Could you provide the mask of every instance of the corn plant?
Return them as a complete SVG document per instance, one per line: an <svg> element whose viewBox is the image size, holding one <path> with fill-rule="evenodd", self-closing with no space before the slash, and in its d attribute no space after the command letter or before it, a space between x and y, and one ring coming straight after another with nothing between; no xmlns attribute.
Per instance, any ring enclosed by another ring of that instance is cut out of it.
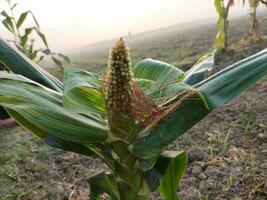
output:
<svg viewBox="0 0 267 200"><path fill-rule="evenodd" d="M260 41L262 38L262 34L260 29L260 25L257 19L257 9L261 3L266 5L266 2L262 0L248 0L249 5L250 9L250 39L253 41Z"/></svg>
<svg viewBox="0 0 267 200"><path fill-rule="evenodd" d="M102 76L75 68L65 71L64 84L26 58L4 41L0 39L0 60L15 74L0 73L0 102L17 122L52 146L58 148L96 158L100 158L110 169L106 171L100 171L92 173L88 180L90 184L90 200L97 200L103 192L114 200L147 200L150 192L158 191L165 200L175 200L179 199L176 191L186 167L187 157L184 151L175 151L167 150L167 146L180 137L188 130L215 109L227 103L261 79L267 74L267 49L261 52L234 64L208 78L205 77L206 70L212 70L213 62L213 54L204 57L192 67L189 71L185 72L167 63L151 59L145 59L132 67L129 51L124 41L121 39L116 42L110 53L106 75Z"/></svg>
<svg viewBox="0 0 267 200"><path fill-rule="evenodd" d="M218 21L217 22L217 26L218 32L215 40L214 47L217 49L225 50L228 46L228 32L229 22L228 18L230 7L234 5L234 0L214 0L216 11L219 17Z"/></svg>
<svg viewBox="0 0 267 200"><path fill-rule="evenodd" d="M64 65L70 65L71 63L70 59L66 55L59 53L54 52L49 48L47 40L45 34L41 31L40 26L35 16L31 11L26 11L20 14L18 18L15 17L15 9L18 5L16 3L12 3L11 0L6 0L8 6L8 10L2 10L1 15L3 18L2 23L5 28L14 36L12 41L20 51L24 53L28 57L33 60L37 63L41 62L45 57L51 58L55 65L58 67L59 71L63 73ZM42 44L41 43L42 48L36 47L36 39L32 35L33 32L35 32L39 38ZM33 26L24 28L24 25L29 15L32 19Z"/></svg>

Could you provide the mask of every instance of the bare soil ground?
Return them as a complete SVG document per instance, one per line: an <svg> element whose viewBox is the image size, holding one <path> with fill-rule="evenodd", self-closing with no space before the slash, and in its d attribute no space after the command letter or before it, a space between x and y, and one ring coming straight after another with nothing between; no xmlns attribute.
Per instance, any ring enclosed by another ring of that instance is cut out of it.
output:
<svg viewBox="0 0 267 200"><path fill-rule="evenodd" d="M228 105L215 111L181 138L175 141L169 148L174 149L184 149L188 151L189 157L189 163L179 191L182 200L267 200L267 79L264 79ZM51 148L19 126L11 129L0 129L0 200L57 200L88 200L88 184L86 180L90 169L98 169L106 167L101 161ZM169 62L185 69L192 65L196 59L211 49L216 31L213 24L199 29L191 29L184 33L172 33L168 35L163 35L159 38L151 39L146 43L133 45L132 53L134 62L143 58L150 57ZM247 34L247 26L246 19L240 19L232 22L230 30L230 41L231 45L228 51L216 57L216 66L213 73L239 60L257 52L267 47L264 43L250 45L239 40ZM105 66L106 53L99 53L95 59L90 55L82 60L77 60L76 64L86 69L96 71L103 71ZM261 16L260 22L266 25L267 17ZM158 194L152 194L151 199L159 199ZM263 26L263 32L267 33L267 26Z"/></svg>

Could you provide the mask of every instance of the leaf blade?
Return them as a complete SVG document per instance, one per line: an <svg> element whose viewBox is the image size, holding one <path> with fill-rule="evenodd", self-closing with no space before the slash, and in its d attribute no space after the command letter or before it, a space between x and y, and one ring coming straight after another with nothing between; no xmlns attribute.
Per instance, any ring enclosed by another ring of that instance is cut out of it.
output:
<svg viewBox="0 0 267 200"><path fill-rule="evenodd" d="M69 109L76 113L87 115L90 114L98 114L102 116L106 115L106 110L104 93L103 84L97 75L77 69L73 68L65 72L64 79L64 93L63 98L64 106Z"/></svg>
<svg viewBox="0 0 267 200"><path fill-rule="evenodd" d="M187 156L185 152L181 152L183 153L179 154L172 158L164 176L159 189L160 194L167 200L179 200L179 198L176 191L180 183L182 177L186 168L187 160Z"/></svg>
<svg viewBox="0 0 267 200"><path fill-rule="evenodd" d="M88 144L101 142L105 142L107 138L107 134L106 123L102 120L93 116L85 118L85 117L78 115L67 110L62 107L62 97L60 94L26 79L16 75L0 74L0 101L3 106L16 112L24 117L27 121L31 123L29 126L26 123L26 127L33 125L44 131L42 135L37 135L40 137L45 137L47 133L68 141L83 144ZM21 122L25 124L25 120Z"/></svg>
<svg viewBox="0 0 267 200"><path fill-rule="evenodd" d="M19 51L16 49L10 46L7 42L0 38L0 61L8 68L13 72L24 76L39 83L52 89L61 92L63 89L63 85L60 81L29 59Z"/></svg>
<svg viewBox="0 0 267 200"><path fill-rule="evenodd" d="M194 86L204 96L192 96L183 100L180 105L180 106L162 120L153 128L146 130L147 132L142 135L129 147L135 155L143 159L148 159L156 156L169 144L188 130L212 111L216 108L228 102L250 87L267 74L267 49L266 49L256 54L233 65L205 80Z"/></svg>

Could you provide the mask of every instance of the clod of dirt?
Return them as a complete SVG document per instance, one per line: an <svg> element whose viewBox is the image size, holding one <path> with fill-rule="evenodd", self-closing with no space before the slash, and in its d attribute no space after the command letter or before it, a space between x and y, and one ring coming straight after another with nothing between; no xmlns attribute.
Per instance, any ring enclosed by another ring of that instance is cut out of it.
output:
<svg viewBox="0 0 267 200"><path fill-rule="evenodd" d="M201 166L195 165L197 166L193 166L191 169L191 173L193 176L197 176L200 175L203 170L202 170Z"/></svg>
<svg viewBox="0 0 267 200"><path fill-rule="evenodd" d="M197 177L202 180L206 180L207 179L207 175L206 177L205 173L202 173Z"/></svg>
<svg viewBox="0 0 267 200"><path fill-rule="evenodd" d="M217 177L217 178L222 175L221 169L218 167L212 166L208 166L205 171L205 174L209 177Z"/></svg>
<svg viewBox="0 0 267 200"><path fill-rule="evenodd" d="M198 189L197 189L194 187L189 187L185 192L184 190L181 194L180 192L181 199L186 200L200 200L201 198L201 194Z"/></svg>
<svg viewBox="0 0 267 200"><path fill-rule="evenodd" d="M196 161L200 161L203 160L203 159L205 155L201 150L195 147L194 147L188 151L188 157L190 162Z"/></svg>
<svg viewBox="0 0 267 200"><path fill-rule="evenodd" d="M230 174L231 176L235 178L239 176L243 175L242 168L240 167L231 167Z"/></svg>
<svg viewBox="0 0 267 200"><path fill-rule="evenodd" d="M262 142L267 142L267 134L263 133L259 133L257 136L258 139L264 141Z"/></svg>

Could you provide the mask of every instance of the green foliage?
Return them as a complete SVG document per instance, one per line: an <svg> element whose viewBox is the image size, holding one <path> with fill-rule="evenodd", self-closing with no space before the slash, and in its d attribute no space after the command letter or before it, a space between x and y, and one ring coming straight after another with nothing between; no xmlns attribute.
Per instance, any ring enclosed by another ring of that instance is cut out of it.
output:
<svg viewBox="0 0 267 200"><path fill-rule="evenodd" d="M229 23L228 16L230 8L234 3L234 0L228 0L227 4L224 0L215 0L215 5L216 11L219 17L218 21L217 22L217 26L218 32L215 40L214 47L217 49L221 49L223 50L227 48L228 44L228 29Z"/></svg>
<svg viewBox="0 0 267 200"><path fill-rule="evenodd" d="M228 44L228 29L229 23L228 16L230 8L230 7L234 5L235 1L233 0L223 1L225 0L214 0L215 6L216 11L219 17L217 23L217 27L218 31L214 44L214 48L219 49L225 50L227 48ZM262 41L262 34L260 29L260 25L257 19L257 9L261 3L262 4L266 6L267 6L267 1L263 0L247 0L248 4L249 4L250 10L249 16L250 22L250 40L258 42L257 41ZM244 6L246 2L246 0L242 0Z"/></svg>
<svg viewBox="0 0 267 200"><path fill-rule="evenodd" d="M28 61L24 56L0 39L0 60L15 73L22 75L2 73L0 77L0 102L19 123L54 147L102 159L108 166L110 170L91 173L89 178L91 195L92 200L100 199L101 193L105 192L114 200L147 200L149 192L159 191L163 198L167 200L179 199L176 192L185 169L187 160L185 152L166 151L166 146L171 143L215 109L227 103L251 86L267 74L267 57L266 50L241 61L206 79L206 71L212 69L214 60L213 53L204 57L188 71L184 72L169 64L151 59L143 60L131 69L129 53L123 41L119 41L111 51L107 78L77 69L71 69L65 72L63 84L35 64ZM129 91L127 95L128 109L118 104L124 97L115 94L126 95L125 91ZM35 73L33 74L17 70L22 66ZM144 122L137 117L141 112ZM107 105L112 97L112 104Z"/></svg>
<svg viewBox="0 0 267 200"><path fill-rule="evenodd" d="M24 53L28 57L32 60L37 63L41 62L45 57L51 58L54 63L57 67L62 74L65 66L63 65L71 65L70 59L66 56L62 54L53 52L49 48L48 43L46 37L43 32L41 32L40 26L37 20L34 15L31 11L26 11L20 14L18 18L15 18L14 13L15 8L18 4L12 4L10 0L6 0L7 4L8 2L9 9L8 11L2 10L0 14L3 18L2 23L7 30L12 34L14 39L12 41L20 51ZM35 41L36 39L31 35L35 32L39 38L41 42L41 47L36 48ZM34 24L30 27L25 27L24 25L27 19L30 19L30 16Z"/></svg>

